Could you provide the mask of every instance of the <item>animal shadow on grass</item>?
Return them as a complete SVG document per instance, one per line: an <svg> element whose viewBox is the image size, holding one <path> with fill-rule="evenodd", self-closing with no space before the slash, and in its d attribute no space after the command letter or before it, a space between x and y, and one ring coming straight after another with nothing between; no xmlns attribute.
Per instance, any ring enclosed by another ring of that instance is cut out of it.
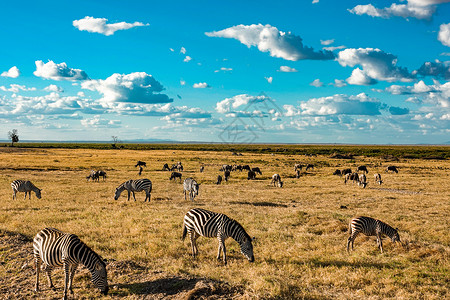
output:
<svg viewBox="0 0 450 300"><path fill-rule="evenodd" d="M229 296L231 297L241 293L236 289L231 287L223 283L217 282L211 282L207 280L192 278L184 278L177 276L170 276L172 277L161 278L151 281L126 284L118 284L117 288L127 289L132 294L138 295L161 294L165 296L170 296L186 292L184 299L196 299L202 296L207 297L213 295L218 296L216 295Z"/></svg>
<svg viewBox="0 0 450 300"><path fill-rule="evenodd" d="M363 262L352 262L341 260L323 260L313 259L306 262L301 262L304 263L310 264L317 267L326 267L330 266L343 267L369 268L378 269L394 269L403 268L401 265L392 263L385 263Z"/></svg>
<svg viewBox="0 0 450 300"><path fill-rule="evenodd" d="M238 204L243 205L241 204L248 205L256 206L271 207L288 207L288 205L276 203L263 201L257 202L238 201L237 201L231 201L230 203L234 204Z"/></svg>

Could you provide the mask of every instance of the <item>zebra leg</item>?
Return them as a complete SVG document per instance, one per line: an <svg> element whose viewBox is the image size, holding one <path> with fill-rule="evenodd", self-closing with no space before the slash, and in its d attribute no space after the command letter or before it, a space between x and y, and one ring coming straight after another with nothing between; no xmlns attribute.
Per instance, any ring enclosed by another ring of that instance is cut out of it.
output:
<svg viewBox="0 0 450 300"><path fill-rule="evenodd" d="M64 268L64 295L63 299L65 300L69 297L67 297L68 286L69 286L71 266L68 262L64 262L63 264Z"/></svg>
<svg viewBox="0 0 450 300"><path fill-rule="evenodd" d="M17 191L13 190L13 200L16 200L16 192Z"/></svg>
<svg viewBox="0 0 450 300"><path fill-rule="evenodd" d="M189 232L190 239L191 243L192 252L194 259L197 256L198 252L198 250L196 244L196 240L198 237L195 231L191 232Z"/></svg>
<svg viewBox="0 0 450 300"><path fill-rule="evenodd" d="M377 243L380 249L381 253L383 253L382 242L381 235L377 234Z"/></svg>
<svg viewBox="0 0 450 300"><path fill-rule="evenodd" d="M55 290L55 288L52 281L51 277L52 267L48 265L45 265L44 271L45 270L47 275L49 287L50 288L54 290Z"/></svg>
<svg viewBox="0 0 450 300"><path fill-rule="evenodd" d="M184 190L184 194L185 200L187 200L186 197L186 190Z"/></svg>
<svg viewBox="0 0 450 300"><path fill-rule="evenodd" d="M127 201L131 200L130 199L130 191L128 189L128 197Z"/></svg>
<svg viewBox="0 0 450 300"><path fill-rule="evenodd" d="M133 194L134 201L136 201L135 194L134 190L133 192L132 190L132 196Z"/></svg>
<svg viewBox="0 0 450 300"><path fill-rule="evenodd" d="M39 278L41 262L40 258L35 254L34 260L36 272L36 278L35 291L38 292L39 292Z"/></svg>
<svg viewBox="0 0 450 300"><path fill-rule="evenodd" d="M356 238L358 234L358 232L354 232L354 234L353 232L349 238L348 239L347 246L347 250L349 253L349 247L351 242L351 249L353 252L354 245L354 241Z"/></svg>
<svg viewBox="0 0 450 300"><path fill-rule="evenodd" d="M72 284L74 276L75 273L78 266L79 265L72 265L72 266L69 279L69 284L68 288L71 294L73 294Z"/></svg>
<svg viewBox="0 0 450 300"><path fill-rule="evenodd" d="M27 192L25 192L24 200L26 200L26 198Z"/></svg>

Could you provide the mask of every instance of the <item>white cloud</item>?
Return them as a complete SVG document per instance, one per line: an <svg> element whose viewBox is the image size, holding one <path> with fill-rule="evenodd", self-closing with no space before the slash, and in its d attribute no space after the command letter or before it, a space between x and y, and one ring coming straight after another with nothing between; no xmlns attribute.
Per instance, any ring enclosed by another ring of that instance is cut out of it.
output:
<svg viewBox="0 0 450 300"><path fill-rule="evenodd" d="M50 60L50 61L44 64L41 60L35 62L36 66L36 70L33 74L38 77L41 77L45 79L51 79L59 81L62 80L84 80L89 79L88 75L83 71L79 69L75 69L69 68L65 62L57 64Z"/></svg>
<svg viewBox="0 0 450 300"><path fill-rule="evenodd" d="M81 31L86 31L95 33L99 33L104 35L109 36L113 35L116 31L121 30L126 30L135 27L146 26L150 25L139 22L130 23L122 22L107 24L108 19L104 18L96 18L87 16L82 19L73 21L73 25Z"/></svg>
<svg viewBox="0 0 450 300"><path fill-rule="evenodd" d="M51 84L43 89L46 91L54 92L58 92L60 93L65 91L60 87L56 85L52 84Z"/></svg>
<svg viewBox="0 0 450 300"><path fill-rule="evenodd" d="M186 86L186 81L184 80L180 80L180 85L184 86L185 84Z"/></svg>
<svg viewBox="0 0 450 300"><path fill-rule="evenodd" d="M294 68L292 68L288 66L280 66L280 69L277 71L282 72L299 72Z"/></svg>
<svg viewBox="0 0 450 300"><path fill-rule="evenodd" d="M96 115L92 118L86 119L84 119L80 121L82 125L88 128L119 128L122 121L118 120L114 120L102 119L100 115Z"/></svg>
<svg viewBox="0 0 450 300"><path fill-rule="evenodd" d="M240 41L240 42L248 47L255 46L262 52L269 52L272 57L279 57L288 60L295 61L307 59L318 60L327 60L334 59L334 55L332 52L324 51L314 51L314 49L303 45L302 38L291 33L279 31L277 28L270 25L253 24L251 25L237 25L220 31L208 32L204 33L208 36L213 37L233 38Z"/></svg>
<svg viewBox="0 0 450 300"><path fill-rule="evenodd" d="M312 86L317 87L321 87L323 86L323 82L320 81L320 79L316 79L309 84Z"/></svg>
<svg viewBox="0 0 450 300"><path fill-rule="evenodd" d="M348 66L353 67L356 65L361 65L362 69L357 68L353 70L351 77L347 79L347 83L358 85L366 85L375 84L377 80L390 82L395 81L399 81L408 82L413 80L414 76L405 68L397 66L397 57L392 54L384 52L380 49L366 48L358 48L360 49L349 48L338 53L337 61L343 66Z"/></svg>
<svg viewBox="0 0 450 300"><path fill-rule="evenodd" d="M270 85L273 81L273 77L264 77L267 81Z"/></svg>
<svg viewBox="0 0 450 300"><path fill-rule="evenodd" d="M20 73L19 69L15 66L13 66L7 71L2 72L1 75L3 77L15 78L19 77Z"/></svg>
<svg viewBox="0 0 450 300"><path fill-rule="evenodd" d="M77 96L82 98L86 97L84 92L81 91L77 93Z"/></svg>
<svg viewBox="0 0 450 300"><path fill-rule="evenodd" d="M104 96L100 100L104 102L121 102L144 103L166 103L174 101L166 95L159 93L165 89L153 76L143 72L135 72L128 74L121 74L115 73L106 79L104 80L94 80L84 81L81 86L81 88L100 92Z"/></svg>
<svg viewBox="0 0 450 300"><path fill-rule="evenodd" d="M226 72L231 72L233 69L232 68L222 67L218 70L213 71L216 73L217 73L221 71Z"/></svg>
<svg viewBox="0 0 450 300"><path fill-rule="evenodd" d="M199 83L195 83L193 86L193 88L210 88L210 86L205 82L201 82Z"/></svg>
<svg viewBox="0 0 450 300"><path fill-rule="evenodd" d="M358 5L351 9L349 9L349 12L359 15L363 15L365 14L374 17L389 18L395 16L406 18L410 17L420 19L430 19L437 8L431 4L437 4L445 1L425 1L415 0L413 1L409 0L407 4L399 4L393 3L390 7L380 8L375 8L372 4L364 5Z"/></svg>
<svg viewBox="0 0 450 300"><path fill-rule="evenodd" d="M181 47L180 49L180 53L185 54L187 53L185 52L187 52L185 47Z"/></svg>
<svg viewBox="0 0 450 300"><path fill-rule="evenodd" d="M319 3L319 0L313 0L312 3L312 4L316 4Z"/></svg>
<svg viewBox="0 0 450 300"><path fill-rule="evenodd" d="M173 52L175 51L173 48L169 48L170 51Z"/></svg>
<svg viewBox="0 0 450 300"><path fill-rule="evenodd" d="M417 74L421 76L431 76L438 79L446 79L446 80L450 79L450 61L444 62L438 61L440 60L435 60L435 62L426 62L417 70L412 73Z"/></svg>
<svg viewBox="0 0 450 300"><path fill-rule="evenodd" d="M242 106L254 103L260 103L265 101L269 98L263 95L257 96L253 96L246 94L241 94L230 98L227 98L219 102L217 102L216 107L216 111L223 114L236 111L236 109Z"/></svg>
<svg viewBox="0 0 450 300"><path fill-rule="evenodd" d="M189 56L186 56L184 60L182 61L187 62L188 62L192 60L193 59Z"/></svg>
<svg viewBox="0 0 450 300"><path fill-rule="evenodd" d="M450 47L450 23L446 24L442 24L440 25L440 29L438 35L438 40L444 45Z"/></svg>
<svg viewBox="0 0 450 300"><path fill-rule="evenodd" d="M12 84L11 83L9 88L8 88L4 86L0 86L0 90L5 91L16 93L20 92L21 91L36 91L36 88L33 87L29 88L28 88L24 85Z"/></svg>
<svg viewBox="0 0 450 300"><path fill-rule="evenodd" d="M335 79L333 83L330 84L336 87L342 87L348 85L344 82L346 81L344 80Z"/></svg>
<svg viewBox="0 0 450 300"><path fill-rule="evenodd" d="M320 43L323 45L327 46L333 43L334 43L335 40L334 39L330 39L328 40L320 40Z"/></svg>
<svg viewBox="0 0 450 300"><path fill-rule="evenodd" d="M323 49L329 51L333 51L337 50L344 49L347 47L343 45L340 46L335 46L323 47Z"/></svg>

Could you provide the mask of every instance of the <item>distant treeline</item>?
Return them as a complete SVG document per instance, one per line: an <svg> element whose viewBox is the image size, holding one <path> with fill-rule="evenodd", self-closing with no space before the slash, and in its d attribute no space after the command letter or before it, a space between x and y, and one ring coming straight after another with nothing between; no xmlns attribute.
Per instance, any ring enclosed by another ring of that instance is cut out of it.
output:
<svg viewBox="0 0 450 300"><path fill-rule="evenodd" d="M311 145L293 144L206 144L195 143L193 144L183 143L178 144L172 143L163 144L145 143L140 144L134 143L126 143L118 144L116 148L107 143L52 143L48 142L37 143L22 143L16 144L14 148L52 148L75 149L113 149L116 151L121 149L134 150L175 150L198 151L218 151L240 153L251 153L297 155L323 155L338 158L347 159L351 159L355 156L378 157L394 160L397 158L424 159L450 159L450 146L442 145L437 146L431 145L347 145L315 144ZM0 143L0 147L6 147L11 148L9 143Z"/></svg>

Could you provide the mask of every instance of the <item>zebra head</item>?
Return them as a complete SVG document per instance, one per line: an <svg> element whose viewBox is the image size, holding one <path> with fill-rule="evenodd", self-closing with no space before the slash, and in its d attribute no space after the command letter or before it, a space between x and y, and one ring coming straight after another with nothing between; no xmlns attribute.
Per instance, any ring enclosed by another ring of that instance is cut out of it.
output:
<svg viewBox="0 0 450 300"><path fill-rule="evenodd" d="M278 187L282 188L283 186L283 182L282 181L278 181Z"/></svg>
<svg viewBox="0 0 450 300"><path fill-rule="evenodd" d="M399 242L401 243L400 238L397 227L395 230L395 232L392 237L392 239L391 237L392 242Z"/></svg>
<svg viewBox="0 0 450 300"><path fill-rule="evenodd" d="M123 189L120 188L122 187L117 187L119 188L116 188L114 199L117 200L118 200L118 199L120 196L123 190Z"/></svg>
<svg viewBox="0 0 450 300"><path fill-rule="evenodd" d="M193 190L196 196L197 194L198 196L199 189L199 185L201 184L195 183L193 185Z"/></svg>
<svg viewBox="0 0 450 300"><path fill-rule="evenodd" d="M36 197L39 199L41 199L41 189L37 189L36 192Z"/></svg>
<svg viewBox="0 0 450 300"><path fill-rule="evenodd" d="M248 237L241 243L240 244L241 253L251 262L254 262L253 248L252 243L252 239L249 237Z"/></svg>
<svg viewBox="0 0 450 300"><path fill-rule="evenodd" d="M109 289L107 280L106 263L100 260L99 260L91 271L92 279L91 278L92 281L100 291L102 294L107 295Z"/></svg>

